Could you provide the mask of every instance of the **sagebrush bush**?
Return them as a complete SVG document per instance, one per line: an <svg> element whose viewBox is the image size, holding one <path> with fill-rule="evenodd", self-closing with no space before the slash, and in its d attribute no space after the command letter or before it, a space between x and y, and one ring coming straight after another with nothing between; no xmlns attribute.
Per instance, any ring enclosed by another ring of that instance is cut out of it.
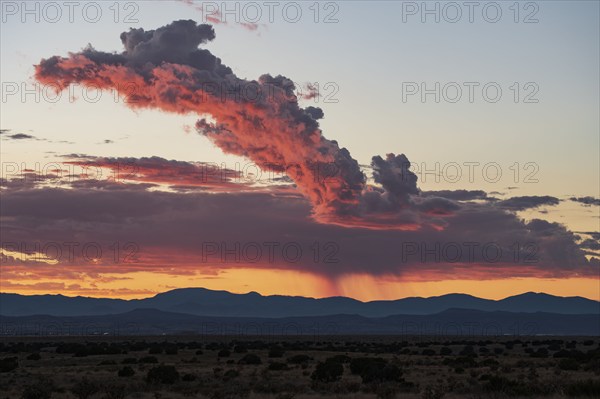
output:
<svg viewBox="0 0 600 399"><path fill-rule="evenodd" d="M344 369L342 364L337 362L319 362L316 367L315 371L312 373L311 378L316 381L325 382L331 382L336 381L340 379L343 373Z"/></svg>
<svg viewBox="0 0 600 399"><path fill-rule="evenodd" d="M52 388L51 384L47 384L46 382L37 382L30 385L25 388L22 394L22 399L50 399L52 395Z"/></svg>
<svg viewBox="0 0 600 399"><path fill-rule="evenodd" d="M161 365L153 367L149 370L146 379L147 383L173 384L179 380L179 374L175 367L170 365Z"/></svg>
<svg viewBox="0 0 600 399"><path fill-rule="evenodd" d="M596 398L600 397L600 380L593 380L589 379L587 380L577 381L567 386L564 392L571 397L585 397Z"/></svg>
<svg viewBox="0 0 600 399"><path fill-rule="evenodd" d="M97 383L84 378L76 383L70 390L77 399L87 399L99 391L99 387Z"/></svg>
<svg viewBox="0 0 600 399"><path fill-rule="evenodd" d="M17 357L9 357L1 359L0 360L0 372L9 372L17 368L18 366L18 361Z"/></svg>
<svg viewBox="0 0 600 399"><path fill-rule="evenodd" d="M135 373L135 372L132 367L127 366L125 366L118 371L118 376L121 377L130 377L134 375Z"/></svg>
<svg viewBox="0 0 600 399"><path fill-rule="evenodd" d="M261 360L259 356L255 354L247 354L239 360L238 363L239 364L254 365L261 364Z"/></svg>

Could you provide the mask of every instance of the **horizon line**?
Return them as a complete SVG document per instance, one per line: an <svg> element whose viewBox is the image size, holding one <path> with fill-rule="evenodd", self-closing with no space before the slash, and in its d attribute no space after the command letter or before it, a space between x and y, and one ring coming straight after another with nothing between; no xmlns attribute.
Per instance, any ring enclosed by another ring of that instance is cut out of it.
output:
<svg viewBox="0 0 600 399"><path fill-rule="evenodd" d="M28 297L41 296L61 296L67 298L109 299L127 301L137 301L154 298L159 295L175 291L200 289L213 292L223 292L234 295L241 295L256 294L262 297L277 297L300 298L319 300L320 299L343 298L350 299L361 303L378 302L391 302L406 299L427 299L438 298L451 295L462 295L484 300L488 300L496 302L510 298L528 294L545 295L560 298L582 298L600 303L600 299L596 299L578 295L564 296L552 294L541 291L527 291L511 295L497 299L481 297L467 293L455 292L449 292L441 295L423 296L412 296L400 297L393 299L384 299L362 300L347 296L339 295L316 297L299 295L269 294L265 295L253 290L246 292L236 292L225 290L219 290L211 289L199 286L193 286L191 287L181 287L155 293L145 297L137 298L112 297L104 296L66 295L61 293L55 294L50 293L32 294L23 294L15 292L5 292L0 287L0 294L15 295Z"/></svg>

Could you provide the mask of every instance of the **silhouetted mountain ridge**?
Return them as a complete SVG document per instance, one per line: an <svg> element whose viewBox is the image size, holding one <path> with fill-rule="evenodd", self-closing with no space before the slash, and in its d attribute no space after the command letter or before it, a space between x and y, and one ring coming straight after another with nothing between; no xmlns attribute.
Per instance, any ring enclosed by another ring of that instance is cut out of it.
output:
<svg viewBox="0 0 600 399"><path fill-rule="evenodd" d="M315 337L335 335L401 335L414 336L424 335L445 336L518 336L551 335L600 336L600 325L597 314L559 314L543 312L528 313L524 312L486 311L463 309L449 309L439 313L426 315L393 315L377 318L351 314L338 314L323 316L286 317L280 318L199 316L140 307L121 314L86 316L54 316L44 315L22 316L0 316L0 336L21 336L26 335L49 336L79 336L102 335L122 336L135 335L174 335L179 334L202 335L268 336L273 337L305 335Z"/></svg>
<svg viewBox="0 0 600 399"><path fill-rule="evenodd" d="M560 297L547 294L530 292L505 298L497 301L479 298L465 294L450 294L428 298L418 297L410 297L396 300L381 300L366 302L340 296L316 299L308 297L275 295L265 296L252 292L245 294L236 294L225 291L215 291L204 288L186 288L167 291L148 298L131 300L83 297L69 297L62 295L34 295L28 296L16 294L0 293L0 314L6 316L48 315L61 316L85 316L109 314L121 314L135 309L144 308L203 316L228 317L264 317L268 318L322 316L337 314L354 314L366 317L382 317L401 314L408 315L422 315L439 313L452 308L467 309L490 312L495 311L518 312L544 312L560 314L600 314L600 302L581 297Z"/></svg>

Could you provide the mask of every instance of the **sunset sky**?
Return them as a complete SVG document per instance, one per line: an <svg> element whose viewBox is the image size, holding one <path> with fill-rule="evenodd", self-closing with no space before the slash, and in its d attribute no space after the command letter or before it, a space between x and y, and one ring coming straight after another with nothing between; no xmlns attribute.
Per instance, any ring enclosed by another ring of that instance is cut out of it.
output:
<svg viewBox="0 0 600 399"><path fill-rule="evenodd" d="M341 295L366 300L438 295L459 292L496 299L529 291L600 299L600 5L591 1L522 2L516 9L501 1L499 10L482 1L469 19L469 9L448 9L443 2L427 2L428 10L439 10L439 18L420 9L422 2L281 2L271 11L260 1L254 10L236 2L144 1L119 3L82 2L69 18L69 9L45 9L42 3L2 2L0 64L2 87L0 151L2 167L0 196L1 292L139 298L181 287L319 297Z"/></svg>

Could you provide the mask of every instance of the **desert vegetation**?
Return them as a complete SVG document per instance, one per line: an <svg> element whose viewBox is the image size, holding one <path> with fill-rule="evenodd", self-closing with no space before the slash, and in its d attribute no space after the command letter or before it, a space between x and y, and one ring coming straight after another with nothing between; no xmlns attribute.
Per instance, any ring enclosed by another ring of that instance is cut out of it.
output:
<svg viewBox="0 0 600 399"><path fill-rule="evenodd" d="M304 337L250 337L124 337L4 338L0 343L0 399L72 399L263 398L283 399L320 398L510 398L529 397L552 398L580 397L585 398L600 397L600 339L553 337L514 338L504 337L495 339L416 337L336 337L308 339Z"/></svg>

